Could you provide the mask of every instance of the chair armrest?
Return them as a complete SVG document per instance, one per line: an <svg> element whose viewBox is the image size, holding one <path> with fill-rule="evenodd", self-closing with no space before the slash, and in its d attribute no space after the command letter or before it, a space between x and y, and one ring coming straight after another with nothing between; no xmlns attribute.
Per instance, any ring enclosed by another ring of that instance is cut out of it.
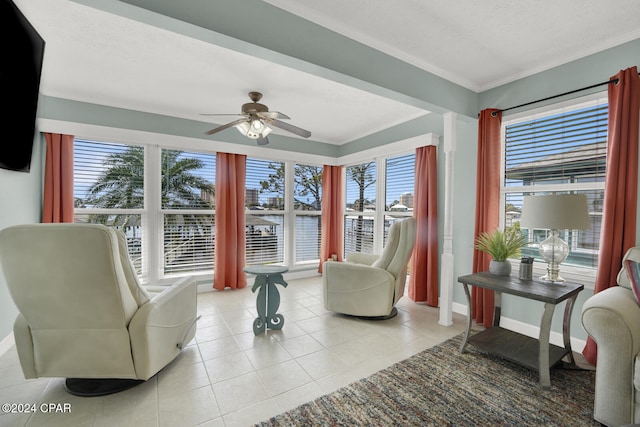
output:
<svg viewBox="0 0 640 427"><path fill-rule="evenodd" d="M389 314L393 308L395 287L395 278L388 271L367 265L347 263L326 262L323 266L323 283L324 305L325 309L335 312L359 316L384 316Z"/></svg>
<svg viewBox="0 0 640 427"><path fill-rule="evenodd" d="M326 262L323 266L323 282L329 285L332 291L343 293L357 292L363 290L373 288L382 284L390 284L392 289L395 279L388 271L367 265L350 263Z"/></svg>
<svg viewBox="0 0 640 427"><path fill-rule="evenodd" d="M195 278L191 277L186 277L180 279L161 293L157 294L148 302L140 307L131 320L129 327L134 364L138 377L147 380L178 355L183 346L187 344L194 337L196 329L195 325L197 314L197 290Z"/></svg>
<svg viewBox="0 0 640 427"><path fill-rule="evenodd" d="M582 307L582 322L587 332L598 344L598 352L611 350L618 356L618 360L624 356L625 360L633 358L640 352L640 308L631 290L620 286L615 286L598 293L589 298Z"/></svg>
<svg viewBox="0 0 640 427"><path fill-rule="evenodd" d="M371 266L380 256L379 254L361 253L356 252L347 254L345 261L351 263L362 264Z"/></svg>
<svg viewBox="0 0 640 427"><path fill-rule="evenodd" d="M613 286L594 295L585 302L582 309L582 323L587 333L593 338L597 345L596 387L594 413L594 419L607 425L621 425L633 423L632 415L634 366L636 357L640 351L640 308L631 290L620 286Z"/></svg>

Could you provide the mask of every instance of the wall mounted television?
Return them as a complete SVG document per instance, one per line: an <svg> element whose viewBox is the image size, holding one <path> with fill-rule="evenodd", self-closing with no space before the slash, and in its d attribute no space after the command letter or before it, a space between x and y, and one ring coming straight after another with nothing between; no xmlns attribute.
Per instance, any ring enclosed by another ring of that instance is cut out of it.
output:
<svg viewBox="0 0 640 427"><path fill-rule="evenodd" d="M30 169L35 130L38 98L45 43L43 39L11 0L0 0L0 25L5 35L2 39L2 60L0 60L0 92L3 96L5 108L2 116L3 137L0 146L0 168L29 173Z"/></svg>

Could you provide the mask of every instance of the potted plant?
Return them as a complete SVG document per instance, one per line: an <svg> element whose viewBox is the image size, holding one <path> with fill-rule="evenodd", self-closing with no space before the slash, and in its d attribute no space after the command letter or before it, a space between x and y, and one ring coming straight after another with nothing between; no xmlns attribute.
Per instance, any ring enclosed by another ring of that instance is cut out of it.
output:
<svg viewBox="0 0 640 427"><path fill-rule="evenodd" d="M509 276L511 272L511 265L507 258L514 258L520 256L520 249L529 243L520 231L519 227L514 226L504 231L497 229L491 233L485 232L476 238L475 244L475 248L490 255L492 259L490 263L489 270L492 274Z"/></svg>

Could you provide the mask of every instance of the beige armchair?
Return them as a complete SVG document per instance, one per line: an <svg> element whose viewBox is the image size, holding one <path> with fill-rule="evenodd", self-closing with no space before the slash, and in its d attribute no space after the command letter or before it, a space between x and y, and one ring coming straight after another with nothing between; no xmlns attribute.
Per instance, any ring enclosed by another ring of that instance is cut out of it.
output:
<svg viewBox="0 0 640 427"><path fill-rule="evenodd" d="M618 286L613 286L594 295L585 302L582 309L582 323L587 333L593 338L597 345L597 357L594 414L594 419L607 426L617 426L640 423L640 306L634 296L624 267L619 273L617 279ZM640 246L629 249L624 258L640 261Z"/></svg>
<svg viewBox="0 0 640 427"><path fill-rule="evenodd" d="M383 319L390 318L398 314L395 305L404 293L408 263L411 257L416 237L416 219L408 218L393 224L390 228L386 245L380 255L360 253L351 253L347 255L345 262L326 261L323 265L323 283L324 305L327 310L339 313L356 316Z"/></svg>
<svg viewBox="0 0 640 427"><path fill-rule="evenodd" d="M149 379L174 359L195 334L196 312L196 284L193 278L184 278L169 286L146 288L140 285L128 253L125 236L120 232L106 226L91 224L31 224L13 226L0 230L0 267L19 313L14 324L15 343L25 378L52 377L66 377L66 389L73 394L88 396L108 394L125 389Z"/></svg>

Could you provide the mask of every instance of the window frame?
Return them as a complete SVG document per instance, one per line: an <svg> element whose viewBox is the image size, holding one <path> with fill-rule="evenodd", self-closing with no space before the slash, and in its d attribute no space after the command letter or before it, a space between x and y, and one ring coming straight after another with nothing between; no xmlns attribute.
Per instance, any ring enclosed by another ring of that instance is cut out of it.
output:
<svg viewBox="0 0 640 427"><path fill-rule="evenodd" d="M145 283L163 285L173 283L175 277L161 275L162 259L162 252L158 249L162 240L161 226L162 218L156 206L160 206L161 192L161 149L170 149L215 154L219 152L229 152L276 161L284 161L289 166L286 171L293 171L292 165L299 161L300 153L291 151L268 152L254 146L232 145L214 140L196 140L185 136L144 132L131 129L104 127L64 121L47 120L43 125L43 132L53 127L57 133L62 129L67 133L75 135L76 139L107 143L144 146L144 179L145 207L132 213L141 214L143 226L143 232L148 250L143 254L144 276L139 278ZM440 136L429 132L422 135L404 140L392 142L384 146L340 157L315 154L305 155L304 164L320 166L329 165L337 165L346 166L372 160L377 162L377 180L382 183L384 163L378 159L414 152L416 148L426 145L439 146ZM295 235L291 231L295 229L295 215L292 211L292 199L293 185L286 185L285 210L285 263L290 266L289 275L296 277L304 277L317 274L317 266L314 262L304 263L295 263ZM209 289L213 273L189 274L195 277L203 289ZM374 237L374 244L378 251L382 249L382 221L377 219ZM293 173L287 172L287 182L293 183ZM381 209L376 209L376 215L382 217L383 213ZM376 195L377 200L384 200L382 195Z"/></svg>
<svg viewBox="0 0 640 427"><path fill-rule="evenodd" d="M604 191L605 181L581 182L562 184L557 183L521 186L505 186L506 160L506 127L510 125L531 120L537 117L549 116L569 110L575 110L608 102L607 92L598 92L593 94L529 110L503 117L501 128L501 137L500 202L499 223L503 230L506 222L505 207L508 193L517 193L583 191ZM561 267L563 277L568 280L584 283L587 288L593 289L595 281L597 267L580 266L563 263ZM533 270L534 277L546 274L546 263L536 260ZM518 268L519 260L509 259L515 268ZM597 252L597 250L584 250L592 252ZM575 229L569 232L576 233Z"/></svg>

